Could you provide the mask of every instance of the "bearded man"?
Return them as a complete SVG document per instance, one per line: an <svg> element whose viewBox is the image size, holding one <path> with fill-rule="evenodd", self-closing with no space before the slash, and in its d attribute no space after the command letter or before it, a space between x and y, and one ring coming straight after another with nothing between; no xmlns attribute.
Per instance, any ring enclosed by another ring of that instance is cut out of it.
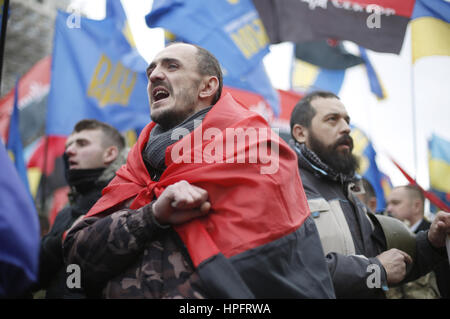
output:
<svg viewBox="0 0 450 319"><path fill-rule="evenodd" d="M337 298L385 298L384 292L391 286L418 278L429 271L446 257L445 238L450 229L450 214L442 212L438 213L429 231L417 234L415 239L404 226L395 219L370 213L362 202L355 195L363 191L359 177L355 174L358 163L352 152L353 141L350 135L350 118L344 105L336 95L330 92L317 91L307 95L299 101L292 112L290 123L293 140L291 144L298 156L298 166L311 212L318 229L327 264L332 278ZM395 227L395 232L388 231L386 226ZM401 245L397 245L400 234L405 234L400 240Z"/></svg>

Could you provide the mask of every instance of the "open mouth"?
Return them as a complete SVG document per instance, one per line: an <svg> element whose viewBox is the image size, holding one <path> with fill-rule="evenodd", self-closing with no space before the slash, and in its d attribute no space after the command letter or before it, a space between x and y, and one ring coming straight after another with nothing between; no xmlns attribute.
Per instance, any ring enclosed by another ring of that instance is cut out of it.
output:
<svg viewBox="0 0 450 319"><path fill-rule="evenodd" d="M337 147L338 147L346 149L352 149L353 147L353 142L351 138L345 137L341 139L337 142L336 148Z"/></svg>
<svg viewBox="0 0 450 319"><path fill-rule="evenodd" d="M168 90L160 86L153 89L152 93L152 97L154 102L157 102L166 98L169 97L170 94Z"/></svg>
<svg viewBox="0 0 450 319"><path fill-rule="evenodd" d="M77 162L73 161L69 161L69 167L72 167L77 165Z"/></svg>

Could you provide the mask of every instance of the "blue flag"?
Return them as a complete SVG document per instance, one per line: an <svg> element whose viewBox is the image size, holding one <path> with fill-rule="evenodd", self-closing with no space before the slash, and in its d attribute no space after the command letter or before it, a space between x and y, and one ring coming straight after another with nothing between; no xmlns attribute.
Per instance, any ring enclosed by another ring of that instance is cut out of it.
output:
<svg viewBox="0 0 450 319"><path fill-rule="evenodd" d="M376 161L376 153L371 142L362 130L352 127L351 135L354 142L353 154L359 157L359 162L360 166L358 172L362 176L368 180L374 189L377 200L377 206L376 211L379 212L384 210L386 206L386 200L385 196L388 191L389 185L389 179L378 168Z"/></svg>
<svg viewBox="0 0 450 319"><path fill-rule="evenodd" d="M7 154L5 147L0 140L0 165L1 169L0 180L0 290L0 297L14 297L24 293L37 278L40 237L38 215L26 188L23 184Z"/></svg>
<svg viewBox="0 0 450 319"><path fill-rule="evenodd" d="M177 36L191 43L199 45L212 52L228 72L237 75L245 74L256 66L268 52L268 46L269 42L263 25L256 10L250 0L231 1L221 0L212 1L194 0L154 0L151 12L146 16L147 26L152 27L163 27Z"/></svg>
<svg viewBox="0 0 450 319"><path fill-rule="evenodd" d="M56 17L51 80L51 87L48 100L48 108L46 134L51 135L69 135L77 121L86 118L92 118L109 123L120 131L137 128L143 128L150 120L150 113L147 92L147 78L145 72L147 64L132 46L123 29L125 15L119 1L115 1L114 6L108 1L108 15L105 19L100 21L79 17L79 23L71 23L72 15L59 11ZM122 11L117 11L118 5Z"/></svg>
<svg viewBox="0 0 450 319"><path fill-rule="evenodd" d="M29 187L27 175L27 171L24 159L23 148L20 131L19 120L18 97L18 92L19 82L17 79L16 84L14 91L14 102L13 111L10 120L8 138L7 145L7 149L14 162L16 169L23 183L27 190L29 190Z"/></svg>
<svg viewBox="0 0 450 319"><path fill-rule="evenodd" d="M371 92L377 96L377 98L381 100L386 98L388 96L387 95L375 70L371 62L370 61L366 51L363 47L359 46L360 54L361 58L363 59L365 64L369 82L370 86Z"/></svg>
<svg viewBox="0 0 450 319"><path fill-rule="evenodd" d="M147 15L146 19L148 27L161 27L171 32L177 40L198 45L208 50L217 57L223 70L224 84L233 87L250 91L261 95L271 106L275 114L279 115L280 107L278 94L271 84L261 59L269 52L268 48L269 42L265 30L256 10L250 0L231 1L221 0L212 1L192 0L154 0L151 12Z"/></svg>

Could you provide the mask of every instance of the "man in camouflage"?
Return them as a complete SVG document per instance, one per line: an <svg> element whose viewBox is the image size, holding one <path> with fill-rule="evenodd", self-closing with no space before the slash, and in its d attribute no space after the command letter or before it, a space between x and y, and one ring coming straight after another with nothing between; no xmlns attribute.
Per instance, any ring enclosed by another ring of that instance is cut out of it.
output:
<svg viewBox="0 0 450 319"><path fill-rule="evenodd" d="M69 231L64 242L64 252L67 263L79 264L81 271L81 284L91 297L121 298L321 298L334 298L334 292L315 225L310 218L305 195L296 167L296 156L289 146L272 133L266 121L233 100L229 94L221 97L222 77L219 63L208 51L193 45L178 43L169 46L158 54L147 69L148 85L152 122L143 129L136 144L130 151L126 164L116 173L116 177L105 189L102 197L84 218ZM232 163L220 161L214 162L178 162L172 151L176 146L183 145L183 155L194 156L212 144L223 146L223 140L219 138L228 129L244 128L264 129L268 136L258 136L249 147L257 146L264 142L278 147L279 152L271 152L268 156L280 164L272 175L260 173L266 162L239 163L235 160L243 154L248 161L249 152L245 152L246 147L234 149L231 155ZM195 121L200 122L203 128L222 132L198 146L187 143L194 137ZM189 131L188 135L173 139L175 129Z"/></svg>
<svg viewBox="0 0 450 319"><path fill-rule="evenodd" d="M428 230L432 224L424 217L424 205L425 199L421 189L414 185L406 185L396 187L392 190L388 197L386 213L402 221L408 226L410 230L416 234L419 232ZM437 299L441 297L440 289L442 290L444 298L448 298L449 282L449 271L447 260L437 267L435 271L429 273L421 277L416 280L402 285L398 287L391 288L386 294L388 298L395 299Z"/></svg>

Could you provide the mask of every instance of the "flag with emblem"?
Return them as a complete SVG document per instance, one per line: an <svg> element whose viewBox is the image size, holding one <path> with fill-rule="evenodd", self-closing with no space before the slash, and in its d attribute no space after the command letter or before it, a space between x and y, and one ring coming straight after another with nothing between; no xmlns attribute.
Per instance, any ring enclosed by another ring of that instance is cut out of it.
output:
<svg viewBox="0 0 450 319"><path fill-rule="evenodd" d="M119 1L107 0L107 17L101 21L80 17L74 19L73 14L58 12L55 23L55 29L50 94L49 92L46 131L47 135L66 135L70 134L75 123L84 118L93 118L110 124L120 131L136 128L143 128L149 121L149 107L147 93L147 80L145 72L147 64L133 46L132 38L130 38L124 12Z"/></svg>
<svg viewBox="0 0 450 319"><path fill-rule="evenodd" d="M278 92L273 88L264 66L262 59L269 51L268 47L269 43L266 33L258 14L250 0L238 0L234 1L228 0L213 1L191 0L154 0L151 12L147 15L146 20L149 27L161 27L170 32L170 39L166 36L166 41L178 41L196 44L210 51L218 60L222 67L224 85L258 94L263 97L276 115L280 113L279 97Z"/></svg>

